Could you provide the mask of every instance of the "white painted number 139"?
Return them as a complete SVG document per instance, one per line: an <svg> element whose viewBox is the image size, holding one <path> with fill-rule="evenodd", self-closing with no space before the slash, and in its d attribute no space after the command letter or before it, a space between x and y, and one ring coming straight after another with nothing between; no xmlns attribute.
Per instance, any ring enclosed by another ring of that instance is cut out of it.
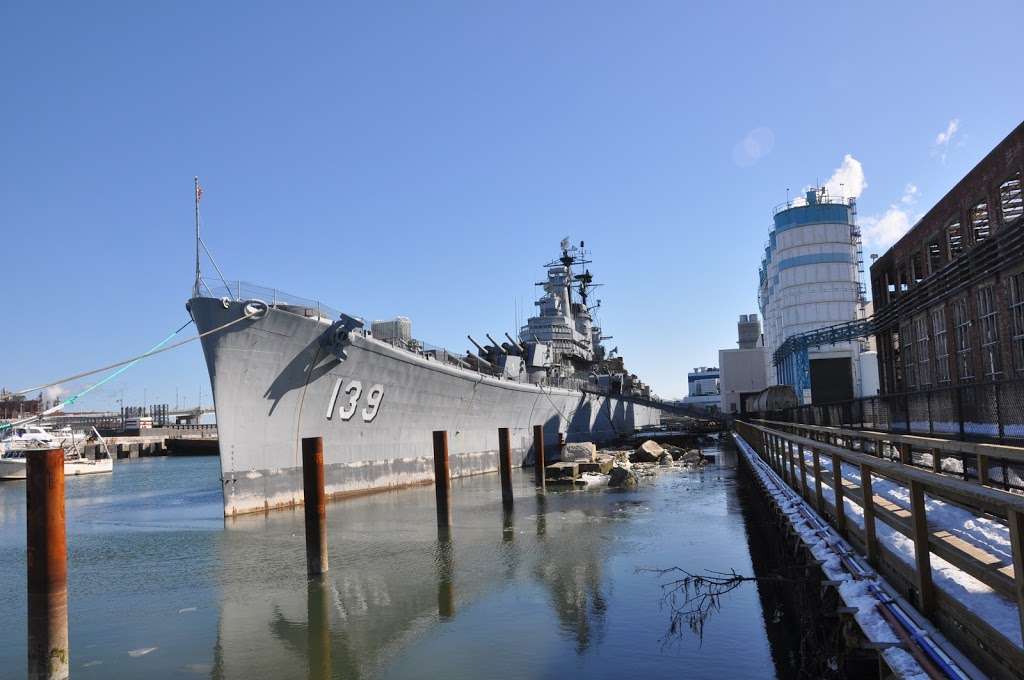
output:
<svg viewBox="0 0 1024 680"><path fill-rule="evenodd" d="M326 412L326 418L331 419L334 413L335 407L341 394L346 395L338 409L338 415L344 422L352 418L358 408L358 403L363 391L362 383L358 380L351 380L342 390L343 380L339 377L334 385ZM366 407L361 411L362 419L366 422L371 422L378 413L384 393L384 387L380 384L375 384L369 390L366 399Z"/></svg>

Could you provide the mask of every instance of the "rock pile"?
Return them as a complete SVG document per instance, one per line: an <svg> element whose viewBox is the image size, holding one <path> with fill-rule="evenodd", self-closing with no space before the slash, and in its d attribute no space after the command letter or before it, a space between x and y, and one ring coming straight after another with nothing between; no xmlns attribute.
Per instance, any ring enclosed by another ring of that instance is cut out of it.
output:
<svg viewBox="0 0 1024 680"><path fill-rule="evenodd" d="M664 448L652 440L647 440L634 450L629 460L634 463L657 463L659 459L665 452Z"/></svg>

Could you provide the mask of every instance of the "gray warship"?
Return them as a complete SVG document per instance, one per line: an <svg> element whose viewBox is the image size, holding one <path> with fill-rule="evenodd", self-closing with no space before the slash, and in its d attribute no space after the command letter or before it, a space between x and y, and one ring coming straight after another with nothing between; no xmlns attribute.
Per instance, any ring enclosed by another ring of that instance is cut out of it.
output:
<svg viewBox="0 0 1024 680"><path fill-rule="evenodd" d="M661 414L646 385L626 370L622 358L605 350L601 328L595 323L590 298L594 286L585 249L562 240L560 257L548 263L536 314L513 336L481 344L469 336L477 351L458 354L415 340L409 318L373 322L368 329L362 319L270 289L235 282L215 291L203 280L197 261L195 286L187 307L199 330L213 391L219 436L225 516L302 504L301 438L323 437L326 492L333 497L425 483L433 479L432 430L448 431L452 477L495 471L498 463L498 427L511 430L513 465L533 464L532 427L543 425L546 450L556 456L559 440L605 442L660 423Z"/></svg>

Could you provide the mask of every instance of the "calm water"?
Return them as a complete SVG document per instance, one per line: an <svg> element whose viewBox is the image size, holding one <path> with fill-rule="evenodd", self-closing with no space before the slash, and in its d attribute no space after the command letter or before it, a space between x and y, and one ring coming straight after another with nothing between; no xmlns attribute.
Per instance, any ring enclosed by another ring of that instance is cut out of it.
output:
<svg viewBox="0 0 1024 680"><path fill-rule="evenodd" d="M73 678L201 677L230 678L482 677L523 678L605 677L772 678L776 675L757 588L747 585L732 593L706 625L703 644L695 636L668 637L668 611L661 608L660 578L637 568L678 566L752 572L738 479L730 455L702 471L665 472L634 491L550 492L538 500L527 472L517 477L515 515L503 518L496 474L453 482L453 526L450 540L438 540L432 486L371 496L329 505L330 575L322 584L310 584L305 576L302 510L223 521L216 458L148 459L116 464L115 474L67 480L71 659ZM25 666L24 484L0 484L0 611L8 614L0 641L0 677L22 677Z"/></svg>

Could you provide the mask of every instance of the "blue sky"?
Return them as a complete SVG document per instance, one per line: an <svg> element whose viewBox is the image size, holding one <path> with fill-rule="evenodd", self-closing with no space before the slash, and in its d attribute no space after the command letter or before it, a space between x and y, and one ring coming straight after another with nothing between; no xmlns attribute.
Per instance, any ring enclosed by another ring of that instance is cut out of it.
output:
<svg viewBox="0 0 1024 680"><path fill-rule="evenodd" d="M0 7L0 55L5 66L0 113L0 174L7 312L0 337L1 385L16 390L143 351L188 319L184 307L192 282L192 176L202 177L204 236L226 275L312 297L369 319L408 315L416 337L457 350L466 349L465 335L512 330L517 299L529 310L542 269L564 235L588 243L602 301L601 320L630 367L665 397L684 394L688 368L717 362L717 348L734 346L736 315L756 311L757 266L774 204L840 169L844 187L859 186L859 214L876 252L936 201L1023 118L1021 3L806 3L402 3L5 3ZM210 388L198 343L148 361L79 406L107 408L117 399L192 403Z"/></svg>

